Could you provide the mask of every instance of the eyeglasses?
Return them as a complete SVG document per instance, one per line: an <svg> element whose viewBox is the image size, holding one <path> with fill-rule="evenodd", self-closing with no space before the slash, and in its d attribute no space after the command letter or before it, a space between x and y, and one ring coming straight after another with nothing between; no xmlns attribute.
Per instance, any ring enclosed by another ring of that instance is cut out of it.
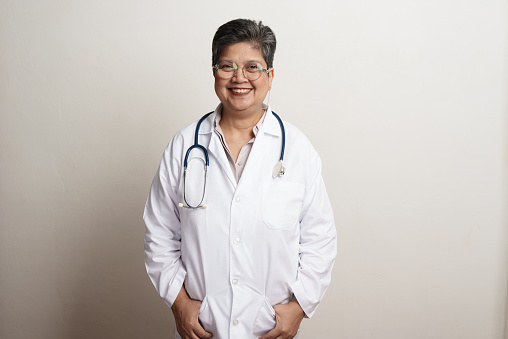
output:
<svg viewBox="0 0 508 339"><path fill-rule="evenodd" d="M269 68L263 68L261 64L253 62L243 65L238 65L234 62L230 61L222 61L212 67L215 69L215 74L219 77L226 80L231 78L236 75L239 67L242 67L244 77L249 80L253 81L259 79L264 72L269 73Z"/></svg>

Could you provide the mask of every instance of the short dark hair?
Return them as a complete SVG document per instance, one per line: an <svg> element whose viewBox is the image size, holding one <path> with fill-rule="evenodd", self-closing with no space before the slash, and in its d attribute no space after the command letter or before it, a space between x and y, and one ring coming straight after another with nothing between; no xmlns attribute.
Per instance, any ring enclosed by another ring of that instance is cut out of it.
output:
<svg viewBox="0 0 508 339"><path fill-rule="evenodd" d="M270 27L263 25L261 21L257 22L249 19L235 19L220 26L215 33L212 43L212 65L216 65L220 56L224 49L230 45L241 42L247 42L252 43L254 47L260 49L267 64L268 69L273 67L273 61L276 48L276 37Z"/></svg>

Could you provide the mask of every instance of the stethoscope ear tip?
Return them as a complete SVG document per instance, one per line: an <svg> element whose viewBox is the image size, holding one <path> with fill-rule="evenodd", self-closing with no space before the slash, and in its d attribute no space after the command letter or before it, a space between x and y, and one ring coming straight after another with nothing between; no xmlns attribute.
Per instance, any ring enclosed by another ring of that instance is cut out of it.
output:
<svg viewBox="0 0 508 339"><path fill-rule="evenodd" d="M205 203L195 207L192 207L188 205L186 207L183 203L179 203L178 206L180 208L188 208L192 209L201 208L207 208L207 204Z"/></svg>

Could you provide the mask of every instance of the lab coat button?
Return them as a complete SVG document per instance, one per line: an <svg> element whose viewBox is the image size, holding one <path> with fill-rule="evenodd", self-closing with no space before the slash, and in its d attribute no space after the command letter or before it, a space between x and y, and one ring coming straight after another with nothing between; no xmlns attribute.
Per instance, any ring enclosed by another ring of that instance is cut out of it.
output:
<svg viewBox="0 0 508 339"><path fill-rule="evenodd" d="M239 237L235 237L233 241L233 242L235 245L239 244L240 240L240 238Z"/></svg>
<svg viewBox="0 0 508 339"><path fill-rule="evenodd" d="M236 285L238 284L238 279L233 279L232 282L235 286Z"/></svg>
<svg viewBox="0 0 508 339"><path fill-rule="evenodd" d="M240 197L236 196L235 199L236 202L240 202L241 198L240 200Z"/></svg>
<svg viewBox="0 0 508 339"><path fill-rule="evenodd" d="M239 322L236 318L233 322L233 325L236 326L240 323Z"/></svg>

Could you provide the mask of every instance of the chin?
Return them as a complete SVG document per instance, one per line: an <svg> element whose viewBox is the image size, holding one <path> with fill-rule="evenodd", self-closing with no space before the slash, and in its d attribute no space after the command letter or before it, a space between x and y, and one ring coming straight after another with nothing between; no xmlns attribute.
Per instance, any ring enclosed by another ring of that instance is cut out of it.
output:
<svg viewBox="0 0 508 339"><path fill-rule="evenodd" d="M255 104L251 103L242 103L234 104L230 103L224 106L232 110L239 111L244 111L252 108L255 107Z"/></svg>

